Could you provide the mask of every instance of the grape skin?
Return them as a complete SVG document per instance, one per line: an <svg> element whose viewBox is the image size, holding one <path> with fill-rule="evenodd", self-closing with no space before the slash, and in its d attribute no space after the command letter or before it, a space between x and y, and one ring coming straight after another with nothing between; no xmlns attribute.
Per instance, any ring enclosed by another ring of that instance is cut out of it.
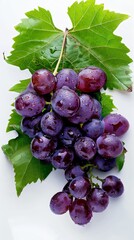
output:
<svg viewBox="0 0 134 240"><path fill-rule="evenodd" d="M86 200L82 199L75 199L74 201L69 208L69 211L71 219L73 220L75 224L82 225L89 223L92 217L92 213L91 209L88 205Z"/></svg>
<svg viewBox="0 0 134 240"><path fill-rule="evenodd" d="M108 195L103 189L99 188L93 188L87 198L87 202L90 207L91 208L93 212L100 212L104 211L107 207L109 203L109 199Z"/></svg>
<svg viewBox="0 0 134 240"><path fill-rule="evenodd" d="M65 126L61 133L60 132L59 138L62 144L66 146L72 147L77 139L82 136L82 134L79 128L75 126Z"/></svg>
<svg viewBox="0 0 134 240"><path fill-rule="evenodd" d="M109 171L115 167L116 165L116 158L111 158L109 159L105 158L98 154L97 153L92 162L96 167L97 165L97 169L101 170L99 171L103 171L105 172Z"/></svg>
<svg viewBox="0 0 134 240"><path fill-rule="evenodd" d="M69 185L69 189L71 194L76 198L81 198L79 199L86 197L90 190L91 189L91 185L88 179L82 176L78 176L72 180Z"/></svg>
<svg viewBox="0 0 134 240"><path fill-rule="evenodd" d="M56 90L62 88L64 86L66 86L73 90L77 89L76 88L76 87L78 80L78 76L74 70L70 69L62 69L61 72L60 70L56 76Z"/></svg>
<svg viewBox="0 0 134 240"><path fill-rule="evenodd" d="M93 104L93 100L90 96L86 94L82 94L80 97L80 105L79 109L74 116L73 116L69 118L68 118L71 123L78 124L87 122L91 117L93 113L92 112Z"/></svg>
<svg viewBox="0 0 134 240"><path fill-rule="evenodd" d="M23 116L26 117L32 117L37 115L40 114L45 106L45 99L42 97L38 95L33 92L29 92L27 91L23 93L22 93L16 98L15 103L15 108L18 114Z"/></svg>
<svg viewBox="0 0 134 240"><path fill-rule="evenodd" d="M35 139L34 137L31 143L31 151L33 156L38 159L43 160L47 159L54 151L56 149L57 145L57 141L54 137L53 139L43 135L44 134L40 133L37 135L36 133Z"/></svg>
<svg viewBox="0 0 134 240"><path fill-rule="evenodd" d="M107 115L104 119L103 117L104 127L104 132L106 133L115 134L117 136L121 136L125 133L126 133L129 128L129 123L127 119L121 115L116 113L115 114L111 114Z"/></svg>
<svg viewBox="0 0 134 240"><path fill-rule="evenodd" d="M21 129L23 133L27 135L31 138L34 138L36 134L37 133L41 130L40 126L40 122L42 117L41 113L40 115L35 116L31 118L29 117L24 117L21 122Z"/></svg>
<svg viewBox="0 0 134 240"><path fill-rule="evenodd" d="M54 111L58 114L63 117L70 117L74 115L78 110L80 105L80 101L78 96L76 92L71 89L70 89L67 87L62 87L61 89L57 90L54 94L52 98L52 107Z"/></svg>
<svg viewBox="0 0 134 240"><path fill-rule="evenodd" d="M76 142L74 146L76 154L83 159L88 160L92 159L95 155L96 153L96 145L95 143L91 138L87 137L83 137L79 138Z"/></svg>
<svg viewBox="0 0 134 240"><path fill-rule="evenodd" d="M61 215L59 214L63 214L67 212L71 204L72 200L66 192L59 192L55 194L51 199L50 203L50 207L53 213L57 214Z"/></svg>
<svg viewBox="0 0 134 240"><path fill-rule="evenodd" d="M54 89L55 85L55 78L51 72L45 69L39 69L41 70L37 70L32 76L32 84L34 89L38 94L42 95L50 93Z"/></svg>
<svg viewBox="0 0 134 240"><path fill-rule="evenodd" d="M104 123L101 121L97 119L92 119L92 120L84 124L82 128L85 133L85 135L93 139L97 139L99 136L103 134L104 130Z"/></svg>
<svg viewBox="0 0 134 240"><path fill-rule="evenodd" d="M53 155L51 160L52 164L55 168L61 169L65 169L71 164L72 164L74 158L74 154L73 151L67 148L63 147L63 148L56 150Z"/></svg>
<svg viewBox="0 0 134 240"><path fill-rule="evenodd" d="M116 198L122 195L124 191L124 187L122 181L118 178L116 176L110 175L111 176L107 176L104 180L102 184L103 191L104 189L110 197L115 198Z"/></svg>
<svg viewBox="0 0 134 240"><path fill-rule="evenodd" d="M105 85L107 77L106 76L105 72L101 69L93 66L90 66L86 68L81 71L78 75L78 83L77 87L80 91L85 92L94 92L98 91Z"/></svg>
<svg viewBox="0 0 134 240"><path fill-rule="evenodd" d="M119 138L114 135L106 134L101 135L97 140L96 143L98 151L98 153L102 156L106 158L115 158L121 154L123 150L123 145L121 141L120 142Z"/></svg>
<svg viewBox="0 0 134 240"><path fill-rule="evenodd" d="M43 132L47 135L51 136L55 136L60 133L61 130L63 126L63 122L62 119L53 112L49 112L47 113L42 116L41 123L41 128Z"/></svg>
<svg viewBox="0 0 134 240"><path fill-rule="evenodd" d="M65 176L66 180L70 181L71 180L77 177L78 176L83 176L84 177L85 176L85 172L83 171L79 165L74 166L73 164L72 166L68 167L65 171Z"/></svg>

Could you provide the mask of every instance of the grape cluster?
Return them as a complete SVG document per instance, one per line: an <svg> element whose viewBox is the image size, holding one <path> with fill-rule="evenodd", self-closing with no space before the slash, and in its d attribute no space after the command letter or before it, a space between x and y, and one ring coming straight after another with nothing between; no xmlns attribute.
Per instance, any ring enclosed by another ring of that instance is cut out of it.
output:
<svg viewBox="0 0 134 240"><path fill-rule="evenodd" d="M115 167L116 163L116 158L122 153L124 148L122 142L118 137L122 136L129 128L129 124L126 118L121 115L116 113L108 115L102 119L102 108L100 102L92 96L94 93L100 91L105 84L107 79L105 72L97 67L90 66L77 73L71 69L63 69L55 76L49 71L45 69L37 70L32 76L31 82L25 91L18 96L15 102L16 112L23 116L21 124L21 130L31 138L31 151L34 157L47 164L52 164L54 168L64 170L65 178L67 182L62 191L55 194L50 201L50 208L56 214L63 214L69 210L70 217L76 224L83 225L88 223L91 219L94 212L102 212L107 208L109 201L109 197L115 198L121 196L124 190L124 186L120 179L115 176L110 175L103 179L93 175L93 169L106 172Z"/></svg>

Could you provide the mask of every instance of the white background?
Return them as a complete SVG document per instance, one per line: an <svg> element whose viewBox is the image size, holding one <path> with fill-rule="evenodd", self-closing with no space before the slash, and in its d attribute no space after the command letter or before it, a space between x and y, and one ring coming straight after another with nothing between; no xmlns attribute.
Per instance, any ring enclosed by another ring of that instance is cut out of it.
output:
<svg viewBox="0 0 134 240"><path fill-rule="evenodd" d="M52 172L46 180L42 183L38 182L27 186L19 198L17 198L14 181L14 175L12 167L7 160L1 150L0 153L0 239L3 240L75 240L89 240L87 239L98 240L105 239L112 240L134 240L134 158L133 160L134 146L134 97L134 93L125 93L113 92L114 100L119 112L128 118L131 126L129 132L122 138L126 143L128 151L124 168L119 174L115 170L111 172L116 174L123 180L125 187L125 194L120 198L115 200L111 200L108 209L104 212L99 214L95 214L90 224L83 227L75 225L71 220L68 214L61 216L54 215L49 208L49 203L50 199L56 192L61 190L65 182L62 171L58 171ZM63 29L71 27L70 21L66 13L67 7L73 3L73 0L10 0L0 0L0 99L0 146L8 141L15 134L12 132L7 134L5 131L11 109L10 105L13 101L16 95L7 90L19 80L30 76L29 71L20 71L19 68L7 64L3 59L2 53L9 54L13 42L12 38L17 34L14 29L14 26L19 23L21 18L24 18L24 13L40 6L50 10L53 16L56 26ZM129 14L131 17L120 25L116 33L123 37L123 41L131 50L130 55L134 60L134 0L98 0L97 3L105 3L105 8L119 12ZM130 66L133 68L133 64Z"/></svg>

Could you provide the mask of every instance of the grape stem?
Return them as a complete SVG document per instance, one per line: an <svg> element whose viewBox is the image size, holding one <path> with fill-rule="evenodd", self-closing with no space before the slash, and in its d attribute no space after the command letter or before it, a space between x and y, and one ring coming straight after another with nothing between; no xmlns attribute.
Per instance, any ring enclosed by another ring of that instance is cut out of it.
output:
<svg viewBox="0 0 134 240"><path fill-rule="evenodd" d="M54 71L53 73L54 77L58 72L58 70L63 54L66 43L66 38L68 33L68 29L66 27L64 34L63 43L62 41L62 46L59 58Z"/></svg>

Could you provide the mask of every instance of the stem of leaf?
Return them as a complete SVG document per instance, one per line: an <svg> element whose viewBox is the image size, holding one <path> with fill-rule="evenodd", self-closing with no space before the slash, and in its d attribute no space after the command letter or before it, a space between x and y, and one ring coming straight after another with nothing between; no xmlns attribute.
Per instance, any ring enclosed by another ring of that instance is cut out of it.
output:
<svg viewBox="0 0 134 240"><path fill-rule="evenodd" d="M62 46L59 58L54 71L53 74L55 76L57 74L60 63L63 55L64 50L66 43L66 38L68 33L68 29L66 27L64 34L63 43L62 41Z"/></svg>

